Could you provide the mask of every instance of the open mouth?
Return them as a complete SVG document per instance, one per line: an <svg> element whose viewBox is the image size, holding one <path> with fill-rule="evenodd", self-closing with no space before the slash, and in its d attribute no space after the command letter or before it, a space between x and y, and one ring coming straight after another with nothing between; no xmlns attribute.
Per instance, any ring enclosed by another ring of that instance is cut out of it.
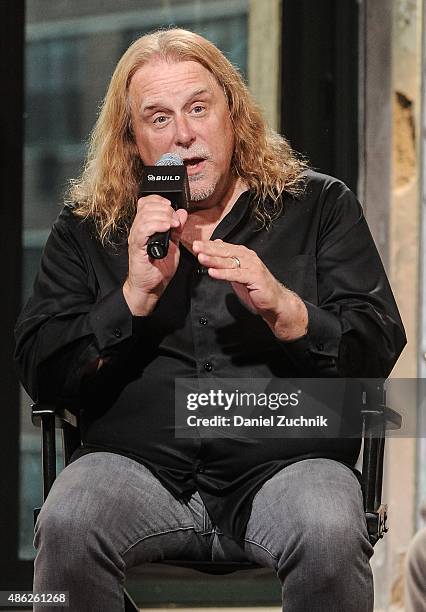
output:
<svg viewBox="0 0 426 612"><path fill-rule="evenodd" d="M202 164L206 161L205 158L199 157L195 157L188 159L184 159L184 164L187 168L189 172L191 169L192 171L193 172L202 168Z"/></svg>

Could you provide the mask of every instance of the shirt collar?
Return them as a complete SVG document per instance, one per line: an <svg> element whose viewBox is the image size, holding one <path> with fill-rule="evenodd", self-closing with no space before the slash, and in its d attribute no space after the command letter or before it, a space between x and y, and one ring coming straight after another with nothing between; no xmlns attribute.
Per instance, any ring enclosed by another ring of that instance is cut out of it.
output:
<svg viewBox="0 0 426 612"><path fill-rule="evenodd" d="M244 220L246 223L251 213L251 204L254 196L254 192L250 190L247 190L240 195L230 210L220 222L212 233L211 239L213 240L218 238L222 239L235 229L238 224Z"/></svg>

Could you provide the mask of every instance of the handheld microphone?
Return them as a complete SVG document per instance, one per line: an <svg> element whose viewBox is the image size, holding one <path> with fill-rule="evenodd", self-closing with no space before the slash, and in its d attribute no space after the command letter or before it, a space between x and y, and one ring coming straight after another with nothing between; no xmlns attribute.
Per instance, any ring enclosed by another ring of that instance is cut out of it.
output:
<svg viewBox="0 0 426 612"><path fill-rule="evenodd" d="M145 166L144 173L140 190L140 197L157 194L169 200L175 211L179 208L188 209L189 195L189 187L187 171L182 159L178 155L170 153L166 153L157 161L155 166ZM148 239L147 246L147 251L149 256L155 259L161 259L167 256L169 246L170 234L170 230L163 232L157 232Z"/></svg>

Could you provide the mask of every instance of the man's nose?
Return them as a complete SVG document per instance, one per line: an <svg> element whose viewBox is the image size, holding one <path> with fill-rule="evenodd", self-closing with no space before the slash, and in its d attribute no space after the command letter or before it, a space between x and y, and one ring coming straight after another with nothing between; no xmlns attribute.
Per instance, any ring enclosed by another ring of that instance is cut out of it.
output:
<svg viewBox="0 0 426 612"><path fill-rule="evenodd" d="M190 121L185 115L175 117L175 144L186 148L190 146L195 140L195 133L192 126Z"/></svg>

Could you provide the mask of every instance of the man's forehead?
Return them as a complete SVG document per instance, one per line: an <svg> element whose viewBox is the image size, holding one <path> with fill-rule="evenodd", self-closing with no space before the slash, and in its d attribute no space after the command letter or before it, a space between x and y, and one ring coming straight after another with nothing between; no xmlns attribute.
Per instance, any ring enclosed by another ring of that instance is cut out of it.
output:
<svg viewBox="0 0 426 612"><path fill-rule="evenodd" d="M162 97L162 94L166 94L172 92L177 93L178 91L185 92L190 95L203 92L212 93L221 89L216 79L213 74L198 62L194 61L179 61L167 60L155 58L145 64L136 71L131 80L129 88L131 94L137 92L139 100L143 99L149 103L151 99Z"/></svg>

